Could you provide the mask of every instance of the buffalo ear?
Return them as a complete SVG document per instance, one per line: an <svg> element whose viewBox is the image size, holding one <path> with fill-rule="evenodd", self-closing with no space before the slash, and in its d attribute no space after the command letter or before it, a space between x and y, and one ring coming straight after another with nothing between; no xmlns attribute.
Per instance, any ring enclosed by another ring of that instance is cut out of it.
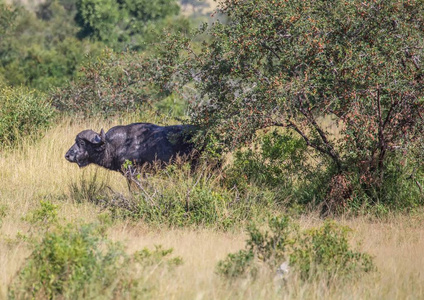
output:
<svg viewBox="0 0 424 300"><path fill-rule="evenodd" d="M94 144L100 145L105 143L105 134L103 130L103 128L100 133L100 136L99 134L95 134L94 137L89 141Z"/></svg>
<svg viewBox="0 0 424 300"><path fill-rule="evenodd" d="M92 141L92 143L98 145L98 147L96 147L96 151L103 151L104 149L106 140L105 139L105 133L103 129L101 129L100 135L98 134L96 134Z"/></svg>

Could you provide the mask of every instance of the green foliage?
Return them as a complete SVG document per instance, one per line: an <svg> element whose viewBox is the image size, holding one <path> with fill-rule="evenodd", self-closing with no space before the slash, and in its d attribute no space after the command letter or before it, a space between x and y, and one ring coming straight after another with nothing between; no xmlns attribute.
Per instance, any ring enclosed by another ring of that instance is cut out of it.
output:
<svg viewBox="0 0 424 300"><path fill-rule="evenodd" d="M269 230L263 231L253 224L247 228L249 236L246 244L246 249L234 254L229 254L227 258L219 262L217 266L217 272L229 278L237 278L248 274L254 277L257 272L258 267L262 264L276 271L283 262L289 262L290 268L289 272L290 276L297 273L302 280L328 279L337 278L342 280L348 278L357 278L364 273L374 270L372 258L367 254L352 250L347 240L348 228L338 225L334 222L328 220L320 227L302 231L287 217L273 217L268 222Z"/></svg>
<svg viewBox="0 0 424 300"><path fill-rule="evenodd" d="M233 163L226 172L228 183L231 186L236 185L239 187L243 186L243 181L252 182L262 187L291 189L290 188L300 173L295 170L305 170L307 165L306 158L306 146L304 142L290 134L282 133L277 130L275 130L259 136L257 140L253 143L251 147L245 150L241 149L235 152ZM243 174L242 178L239 174Z"/></svg>
<svg viewBox="0 0 424 300"><path fill-rule="evenodd" d="M253 264L254 262L254 253L251 251L245 250L241 250L236 253L232 253L228 254L226 258L218 262L217 267L217 272L227 278L234 279L243 276L248 272L254 277L256 275L257 271Z"/></svg>
<svg viewBox="0 0 424 300"><path fill-rule="evenodd" d="M47 200L41 200L40 203L40 208L33 211L28 215L25 218L30 224L40 226L47 228L51 225L56 225L58 221L58 211L57 213L58 206Z"/></svg>
<svg viewBox="0 0 424 300"><path fill-rule="evenodd" d="M225 185L229 188L235 188L243 194L266 192L269 201L274 203L286 211L289 210L293 213L297 213L305 209L304 203L310 203L311 199L319 194L317 189L322 188L322 182L317 182L323 179L316 172L312 172L313 168L310 161L305 143L290 132L284 132L280 130L273 130L266 133L260 132L254 142L248 148L240 149L235 152L233 161L224 169L225 177ZM312 184L317 183L318 187L313 189Z"/></svg>
<svg viewBox="0 0 424 300"><path fill-rule="evenodd" d="M139 218L148 223L161 224L166 224L171 227L188 226L198 226L215 227L226 229L232 226L242 218L244 213L249 213L248 204L239 203L238 205L234 202L235 207L231 207L234 201L234 194L214 183L219 180L216 176L208 176L208 172L203 170L192 174L187 164L185 168L181 170L171 166L166 170L155 176L155 181L150 178L146 181L142 180L139 187L143 186L137 196L137 203L134 217Z"/></svg>
<svg viewBox="0 0 424 300"><path fill-rule="evenodd" d="M37 245L25 264L18 274L14 281L10 290L10 298L18 298L24 295L39 298L43 296L47 298L53 298L61 295L74 297L87 285L91 282L96 281L101 282L104 288L108 287L113 281L112 274L117 272L117 269L120 259L124 258L124 254L118 245L110 242L98 235L93 226L87 226L77 229L68 226L57 232L47 233L43 240ZM101 251L101 247L105 247L105 251Z"/></svg>
<svg viewBox="0 0 424 300"><path fill-rule="evenodd" d="M148 270L149 276L162 265L169 267L174 267L181 264L181 258L167 258L172 253L172 249L163 249L159 246L154 250L143 249L132 256L127 255L119 244L111 241L102 235L95 225L86 225L79 227L68 225L46 234L40 243L35 244L34 249L14 279L9 287L9 299L20 299L30 297L34 299L52 299L56 298L69 299L100 297L111 298L128 298L135 299L142 298L151 287L147 285L141 270Z"/></svg>
<svg viewBox="0 0 424 300"><path fill-rule="evenodd" d="M40 4L31 11L22 6L0 4L0 82L9 85L24 85L45 91L53 87L59 87L76 78L81 66L88 61L97 57L106 45L116 50L134 50L139 51L151 48L151 44L155 44L162 39L163 32L187 32L191 24L188 18L177 16L179 9L179 4L174 0L158 0L154 1L134 0L123 1L107 0L51 0Z"/></svg>
<svg viewBox="0 0 424 300"><path fill-rule="evenodd" d="M145 22L154 21L159 19L163 19L168 16L175 15L179 13L179 7L178 3L174 0L157 0L153 1L145 0L124 0L122 6L126 9L129 16L140 22Z"/></svg>
<svg viewBox="0 0 424 300"><path fill-rule="evenodd" d="M423 188L424 177L422 161L423 157L422 152L422 145L414 144L414 149L406 155L404 153L396 153L391 155L382 178L380 182L368 182L365 177L360 178L356 173L350 174L348 178L353 191L351 198L346 201L347 208L354 212L370 212L379 215L387 215L387 213L395 211L410 211L421 207L424 199Z"/></svg>
<svg viewBox="0 0 424 300"><path fill-rule="evenodd" d="M77 0L77 8L76 23L82 28L79 34L82 37L90 36L96 39L107 42L117 40L118 35L115 29L117 24L120 19L119 5L118 1L112 0Z"/></svg>
<svg viewBox="0 0 424 300"><path fill-rule="evenodd" d="M34 138L39 136L42 130L50 126L52 120L55 113L43 94L41 94L23 87L18 87L14 88L5 86L6 87L0 87L0 143L4 146L10 146L20 141L25 138Z"/></svg>
<svg viewBox="0 0 424 300"><path fill-rule="evenodd" d="M16 10L12 7L8 5L2 2L0 2L0 35L1 33L0 41L4 35L9 33L10 30L13 25L14 21L16 17Z"/></svg>
<svg viewBox="0 0 424 300"><path fill-rule="evenodd" d="M364 272L368 272L374 269L371 256L365 253L358 252L351 250L347 238L350 228L338 225L334 222L326 221L322 227L305 231L299 241L299 245L295 247L293 252L290 256L290 265L295 266L295 270L300 272L302 279L312 279L317 276L338 277L357 278Z"/></svg>
<svg viewBox="0 0 424 300"><path fill-rule="evenodd" d="M187 114L188 104L182 99L178 97L174 94L171 94L171 95L165 98L154 103L155 109L158 112L162 113L167 116L175 118L182 117L186 116Z"/></svg>
<svg viewBox="0 0 424 300"><path fill-rule="evenodd" d="M181 257L168 258L168 256L172 254L173 250L172 248L164 249L160 246L155 246L155 249L153 251L146 248L143 249L134 253L133 257L136 262L141 263L146 266L159 265L165 264L171 267L174 266L180 266L183 262Z"/></svg>

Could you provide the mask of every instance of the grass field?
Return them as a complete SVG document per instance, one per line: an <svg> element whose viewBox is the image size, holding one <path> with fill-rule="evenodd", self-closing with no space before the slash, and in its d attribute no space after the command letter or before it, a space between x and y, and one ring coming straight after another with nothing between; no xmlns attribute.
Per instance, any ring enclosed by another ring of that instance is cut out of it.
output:
<svg viewBox="0 0 424 300"><path fill-rule="evenodd" d="M120 220L113 222L107 232L110 239L123 242L128 253L132 253L145 247L152 248L156 245L174 249L174 255L182 257L184 263L171 272L147 273L144 278L153 288L145 297L152 299L424 299L424 212L417 212L413 215L404 216L399 215L380 220L366 216L355 218L336 220L353 228L351 236L352 243L360 243L360 250L371 254L374 258L378 271L361 277L358 281L348 282L342 285L328 286L323 282L305 283L296 278L296 274L291 274L292 278L282 285L274 280L274 273L261 272L257 280L241 279L230 283L215 273L216 263L228 254L243 248L245 244L246 234L241 228L225 232L206 228L174 229L163 227L150 227L140 222ZM89 179L96 171L98 177L119 192L127 194L127 184L120 174L108 171L92 166L82 169L64 160L64 153L73 143L76 133L88 127L99 131L101 126L107 129L118 122L127 123L133 120L109 121L76 121L64 120L46 133L43 139L35 143L28 142L16 149L0 153L0 213L1 217L0 240L0 299L7 298L8 285L29 254L28 244L22 236L28 236L35 229L24 219L28 214L39 206L40 200L49 200L58 206L59 222L88 223L99 221L100 208L88 203L77 204L72 201L69 194L70 183L80 180L82 175ZM314 214L303 215L298 221L303 228L320 225L323 221Z"/></svg>

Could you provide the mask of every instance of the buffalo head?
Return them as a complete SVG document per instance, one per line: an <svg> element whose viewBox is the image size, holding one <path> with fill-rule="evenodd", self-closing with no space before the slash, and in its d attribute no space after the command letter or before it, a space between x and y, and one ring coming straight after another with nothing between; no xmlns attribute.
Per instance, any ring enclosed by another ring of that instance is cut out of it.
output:
<svg viewBox="0 0 424 300"><path fill-rule="evenodd" d="M92 163L91 158L95 157L97 153L98 153L104 150L105 138L105 134L102 128L100 135L92 130L84 130L78 134L75 140L75 144L69 149L65 155L65 157L68 161L73 163L77 163L79 167L84 167L91 163Z"/></svg>

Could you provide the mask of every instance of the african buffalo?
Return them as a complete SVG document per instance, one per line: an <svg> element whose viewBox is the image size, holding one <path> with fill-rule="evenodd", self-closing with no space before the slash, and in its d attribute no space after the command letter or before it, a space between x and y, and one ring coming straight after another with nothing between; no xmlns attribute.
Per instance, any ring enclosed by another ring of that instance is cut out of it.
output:
<svg viewBox="0 0 424 300"><path fill-rule="evenodd" d="M148 123L136 123L124 126L116 126L112 128L105 134L103 128L99 134L91 130L85 130L81 132L76 136L75 143L66 153L65 158L70 162L77 163L79 167L83 167L93 163L108 169L123 172L122 167L125 162L129 161L137 165L141 165L158 161L164 163L170 162L177 156L190 155L194 150L194 145L190 141L195 129L195 126L186 125L160 126Z"/></svg>

